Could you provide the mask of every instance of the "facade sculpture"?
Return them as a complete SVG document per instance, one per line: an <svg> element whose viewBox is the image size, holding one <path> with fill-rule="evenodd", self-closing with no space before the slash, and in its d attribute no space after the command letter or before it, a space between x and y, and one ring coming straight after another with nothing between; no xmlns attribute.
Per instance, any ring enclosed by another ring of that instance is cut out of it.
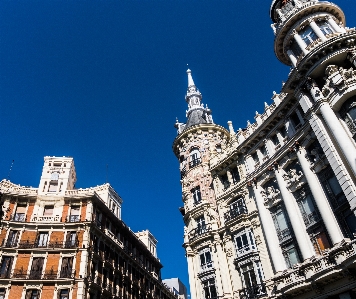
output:
<svg viewBox="0 0 356 299"><path fill-rule="evenodd" d="M292 67L280 93L273 93L273 105L265 104L263 113L256 113L255 123L248 122L245 129L233 130L232 122L228 122L228 130L214 123L201 106L202 95L198 92L199 105L188 107L186 124L177 122L178 135L173 144L173 150L180 163L181 180L184 206L180 208L184 222L184 246L187 256L191 299L224 298L341 298L356 298L356 61L356 30L345 26L345 17L341 8L330 2L314 0L273 0L270 11L275 37L274 49L277 58L283 63ZM188 82L187 103L197 89L188 69Z"/></svg>
<svg viewBox="0 0 356 299"><path fill-rule="evenodd" d="M156 240L148 230L134 234L121 219L121 209L122 199L109 184L83 189L75 189L76 175L73 158L65 157L45 157L39 188L23 187L6 180L0 181L0 192L2 196L4 214L0 229L0 299L99 299L112 298L143 299L174 299L178 298L161 282L160 271L162 266L156 255Z"/></svg>

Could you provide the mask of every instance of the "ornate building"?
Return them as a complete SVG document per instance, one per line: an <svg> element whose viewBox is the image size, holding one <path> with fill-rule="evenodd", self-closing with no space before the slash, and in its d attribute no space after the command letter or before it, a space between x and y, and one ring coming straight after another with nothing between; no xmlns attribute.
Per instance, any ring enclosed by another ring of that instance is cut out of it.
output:
<svg viewBox="0 0 356 299"><path fill-rule="evenodd" d="M196 87L189 70L186 100L188 104L187 123L176 123L178 134L173 144L173 150L180 163L183 205L180 209L184 222L184 246L187 257L191 295L192 299L215 298L338 298L343 299L356 298L356 52L356 30L345 27L345 17L343 11L333 3L315 0L273 0L270 11L275 37L274 48L276 56L283 63L292 67L280 93L273 94L273 104L265 105L263 113L256 113L255 123L248 123L245 129L234 131L232 123L228 121L228 130L213 123L210 110L202 105L202 95Z"/></svg>
<svg viewBox="0 0 356 299"><path fill-rule="evenodd" d="M162 265L156 256L156 245L157 241L148 230L135 234L121 219L121 209L122 199L109 184L85 189L75 189L76 175L73 159L68 157L45 157L39 188L25 187L14 184L7 180L0 181L4 214L0 228L0 299L7 299L120 299L173 299L177 298L161 281L160 272Z"/></svg>

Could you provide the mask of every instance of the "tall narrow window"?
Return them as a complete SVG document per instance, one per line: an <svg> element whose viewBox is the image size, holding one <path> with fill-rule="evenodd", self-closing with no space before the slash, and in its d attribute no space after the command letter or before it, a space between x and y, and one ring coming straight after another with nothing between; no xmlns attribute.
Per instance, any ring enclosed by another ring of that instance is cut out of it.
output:
<svg viewBox="0 0 356 299"><path fill-rule="evenodd" d="M299 30L299 34L306 44L308 45L317 39L319 37L316 34L310 26L306 26L305 28L300 31Z"/></svg>
<svg viewBox="0 0 356 299"><path fill-rule="evenodd" d="M237 217L242 214L243 214L247 213L247 209L244 202L243 198L238 198L231 202L229 206L229 210L228 212L224 214L225 221L228 221Z"/></svg>
<svg viewBox="0 0 356 299"><path fill-rule="evenodd" d="M13 260L14 258L11 256L3 256L1 263L0 270L0 278L10 278L11 271Z"/></svg>
<svg viewBox="0 0 356 299"><path fill-rule="evenodd" d="M316 23L320 29L324 34L325 35L332 34L333 32L333 31L329 24L327 23L329 22L323 21L317 21Z"/></svg>
<svg viewBox="0 0 356 299"><path fill-rule="evenodd" d="M62 260L62 262L60 276L62 278L71 278L72 273L73 261L73 257L63 257Z"/></svg>
<svg viewBox="0 0 356 299"><path fill-rule="evenodd" d="M201 163L201 159L199 150L197 149L193 149L190 154L190 167L194 167L200 164Z"/></svg>
<svg viewBox="0 0 356 299"><path fill-rule="evenodd" d="M16 208L16 210L15 214L13 218L14 221L23 222L25 221L25 214L27 205L25 204L18 204Z"/></svg>
<svg viewBox="0 0 356 299"><path fill-rule="evenodd" d="M301 121L299 117L296 112L293 112L289 117L292 122L293 125L296 131L297 130L303 125L301 125Z"/></svg>
<svg viewBox="0 0 356 299"><path fill-rule="evenodd" d="M77 232L75 231L68 231L66 237L65 249L66 248L73 248L78 246Z"/></svg>
<svg viewBox="0 0 356 299"><path fill-rule="evenodd" d="M41 279L42 273L43 268L44 258L40 257L34 257L32 263L31 269L30 272L30 279Z"/></svg>
<svg viewBox="0 0 356 299"><path fill-rule="evenodd" d="M10 230L8 238L6 245L8 247L16 247L17 245L18 240L20 231L18 230Z"/></svg>
<svg viewBox="0 0 356 299"><path fill-rule="evenodd" d="M211 251L210 248L205 248L201 250L199 254L201 270L205 270L209 269L213 267L211 255Z"/></svg>
<svg viewBox="0 0 356 299"><path fill-rule="evenodd" d="M49 233L47 232L39 232L37 236L37 246L40 247L46 247L48 242L49 237Z"/></svg>
<svg viewBox="0 0 356 299"><path fill-rule="evenodd" d="M195 204L199 204L201 201L202 200L201 195L200 186L196 186L198 187L193 188L191 191L194 203Z"/></svg>
<svg viewBox="0 0 356 299"><path fill-rule="evenodd" d="M262 295L266 293L266 289L264 284L263 282L264 278L262 268L260 261L256 261L254 262L245 264L241 269L244 288L243 292L245 296L241 296L242 295L241 293L239 297L243 297L247 296L247 298L257 298Z"/></svg>
<svg viewBox="0 0 356 299"><path fill-rule="evenodd" d="M288 245L283 247L282 250L286 263L289 267L291 267L295 264L300 262L300 260L297 248L293 242Z"/></svg>
<svg viewBox="0 0 356 299"><path fill-rule="evenodd" d="M208 280L203 282L203 286L204 294L205 295L204 299L212 299L217 298L217 293L215 284L215 280L214 279L210 279Z"/></svg>
<svg viewBox="0 0 356 299"><path fill-rule="evenodd" d="M275 227L276 228L279 240L281 242L291 237L291 234L287 220L284 211L280 208L272 215Z"/></svg>
<svg viewBox="0 0 356 299"><path fill-rule="evenodd" d="M50 206L45 206L44 209L43 216L53 216L54 206L52 205Z"/></svg>
<svg viewBox="0 0 356 299"><path fill-rule="evenodd" d="M78 206L71 206L70 214L69 218L69 222L79 222L80 220L80 207Z"/></svg>
<svg viewBox="0 0 356 299"><path fill-rule="evenodd" d="M239 182L240 180L240 175L237 167L233 167L235 168L231 168L230 170L232 177L234 185L235 184Z"/></svg>
<svg viewBox="0 0 356 299"><path fill-rule="evenodd" d="M5 292L6 294L5 288L0 288L0 299L5 299Z"/></svg>
<svg viewBox="0 0 356 299"><path fill-rule="evenodd" d="M202 234L206 232L206 227L205 220L204 216L199 216L201 217L196 218L197 228L197 232L198 234Z"/></svg>

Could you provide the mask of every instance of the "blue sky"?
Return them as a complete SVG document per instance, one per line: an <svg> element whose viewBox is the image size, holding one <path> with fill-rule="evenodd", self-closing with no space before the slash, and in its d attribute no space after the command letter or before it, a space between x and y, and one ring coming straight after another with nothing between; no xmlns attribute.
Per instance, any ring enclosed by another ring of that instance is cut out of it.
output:
<svg viewBox="0 0 356 299"><path fill-rule="evenodd" d="M158 254L164 266L162 278L179 277L188 286L187 266L182 246L183 222L177 207L182 206L178 163L172 151L172 143L177 133L173 126L176 116L183 123L187 106L184 99L187 86L186 68L188 63L196 84L203 95L203 101L212 109L214 121L226 127L230 119L236 129L245 127L248 119L252 122L256 110L262 112L265 101L270 105L273 90L278 92L290 69L276 59L273 52L273 33L270 27L269 11L270 1L233 0L161 0L53 1L49 0L15 1L1 0L0 5L0 179L7 178L11 162L15 160L10 180L18 184L38 187L44 156L74 156L78 179L76 187L89 187L105 183L108 164L108 180L124 200L122 211L123 219L134 231L149 229L158 240ZM335 2L344 9L348 26L356 27L355 0L339 0Z"/></svg>

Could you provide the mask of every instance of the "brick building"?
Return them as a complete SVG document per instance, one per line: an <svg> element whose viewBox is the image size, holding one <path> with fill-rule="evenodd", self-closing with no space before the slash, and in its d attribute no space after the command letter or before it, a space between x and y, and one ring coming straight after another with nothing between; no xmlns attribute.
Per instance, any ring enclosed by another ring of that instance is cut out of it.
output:
<svg viewBox="0 0 356 299"><path fill-rule="evenodd" d="M109 184L85 189L75 189L76 175L73 158L65 157L45 157L39 188L23 187L6 180L0 182L3 205L3 218L0 229L0 299L96 299L113 298L142 299L146 298L169 299L176 298L161 281L160 271L162 266L156 255L156 240L148 230L135 234L121 219L121 209L122 199Z"/></svg>

